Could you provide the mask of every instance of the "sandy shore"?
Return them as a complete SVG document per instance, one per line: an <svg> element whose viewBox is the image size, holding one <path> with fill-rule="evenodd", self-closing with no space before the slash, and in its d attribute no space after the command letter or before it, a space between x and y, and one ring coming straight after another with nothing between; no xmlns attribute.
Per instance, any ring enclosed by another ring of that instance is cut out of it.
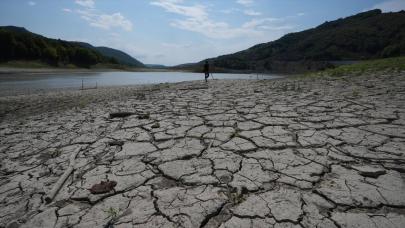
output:
<svg viewBox="0 0 405 228"><path fill-rule="evenodd" d="M0 97L0 227L227 227L390 227L405 227L405 71L394 75L386 74L320 79L246 80L214 80L206 84L201 81L144 86L102 88L95 90L49 91L26 95ZM54 188L64 173L72 169L60 188ZM45 197L51 197L50 203L46 204ZM119 111L120 117L112 118ZM49 194L56 189L56 195Z"/></svg>

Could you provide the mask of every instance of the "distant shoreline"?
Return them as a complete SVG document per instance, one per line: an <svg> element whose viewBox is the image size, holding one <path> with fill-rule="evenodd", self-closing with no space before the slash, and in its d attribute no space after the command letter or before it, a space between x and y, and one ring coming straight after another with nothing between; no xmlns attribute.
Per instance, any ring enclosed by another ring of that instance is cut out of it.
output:
<svg viewBox="0 0 405 228"><path fill-rule="evenodd" d="M113 72L181 72L198 73L202 73L202 72L191 70L175 68L114 68L58 68L46 67L42 68L18 67L4 67L0 66L0 76L3 74L52 74L75 73L81 74L90 73ZM238 71L228 69L230 70L225 70L210 72L214 74L218 73L231 74L253 74L268 75L273 73L270 72L255 72L242 70ZM278 73L274 71L274 74L279 74L285 76L291 76L297 74Z"/></svg>
<svg viewBox="0 0 405 228"><path fill-rule="evenodd" d="M29 68L9 67L0 67L0 75L3 74L47 74L70 73L86 73L109 72L163 72L174 71L172 70L163 69L143 68L120 69L116 68L97 68L93 69L79 68Z"/></svg>

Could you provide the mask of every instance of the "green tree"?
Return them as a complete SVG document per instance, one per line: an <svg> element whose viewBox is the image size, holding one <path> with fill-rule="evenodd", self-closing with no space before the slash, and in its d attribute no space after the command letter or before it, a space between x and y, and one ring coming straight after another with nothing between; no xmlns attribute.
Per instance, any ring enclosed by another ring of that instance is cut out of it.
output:
<svg viewBox="0 0 405 228"><path fill-rule="evenodd" d="M52 65L57 65L58 61L58 57L57 52L55 48L47 46L49 47L45 48L44 53L43 53L46 60Z"/></svg>
<svg viewBox="0 0 405 228"><path fill-rule="evenodd" d="M83 48L77 48L75 53L74 60L77 65L81 66L88 67L94 64L98 63L99 60L97 56L93 51Z"/></svg>
<svg viewBox="0 0 405 228"><path fill-rule="evenodd" d="M13 59L15 56L15 50L16 42L14 36L10 33L6 31L0 30L0 60L5 61Z"/></svg>
<svg viewBox="0 0 405 228"><path fill-rule="evenodd" d="M385 47L382 52L381 55L381 56L385 58L388 57L392 57L399 56L400 54L400 49L398 45L392 45Z"/></svg>

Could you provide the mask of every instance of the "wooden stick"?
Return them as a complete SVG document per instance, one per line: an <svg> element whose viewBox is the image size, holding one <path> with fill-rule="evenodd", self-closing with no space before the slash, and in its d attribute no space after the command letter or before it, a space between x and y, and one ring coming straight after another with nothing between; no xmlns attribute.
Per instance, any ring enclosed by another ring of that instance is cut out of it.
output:
<svg viewBox="0 0 405 228"><path fill-rule="evenodd" d="M62 176L61 176L52 189L49 193L45 198L46 203L48 204L52 201L59 191L67 179L74 170L75 168L75 159L77 155L81 150L83 148L79 147L73 152L70 158L69 166Z"/></svg>

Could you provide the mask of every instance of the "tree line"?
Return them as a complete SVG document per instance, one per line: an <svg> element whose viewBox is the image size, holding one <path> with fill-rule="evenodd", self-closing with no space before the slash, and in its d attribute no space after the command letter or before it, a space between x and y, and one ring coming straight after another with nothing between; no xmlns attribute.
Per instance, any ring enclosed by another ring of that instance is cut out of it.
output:
<svg viewBox="0 0 405 228"><path fill-rule="evenodd" d="M0 62L4 62L14 60L40 60L53 66L61 66L71 64L81 67L89 67L92 65L100 63L111 63L115 64L118 62L113 58L108 58L96 51L86 48L74 43L58 39L50 39L27 31L27 30L15 27L4 27L0 29Z"/></svg>
<svg viewBox="0 0 405 228"><path fill-rule="evenodd" d="M330 61L352 61L392 57L401 56L405 55L405 11L393 13L382 13L381 10L373 10L349 17L323 23L317 27L300 32L288 34L275 41L256 45L246 50L238 52L233 54L221 56L210 60L215 66L230 69L236 69L240 70L247 69L269 71L276 69L284 70L289 70L293 68L310 70L326 67Z"/></svg>

